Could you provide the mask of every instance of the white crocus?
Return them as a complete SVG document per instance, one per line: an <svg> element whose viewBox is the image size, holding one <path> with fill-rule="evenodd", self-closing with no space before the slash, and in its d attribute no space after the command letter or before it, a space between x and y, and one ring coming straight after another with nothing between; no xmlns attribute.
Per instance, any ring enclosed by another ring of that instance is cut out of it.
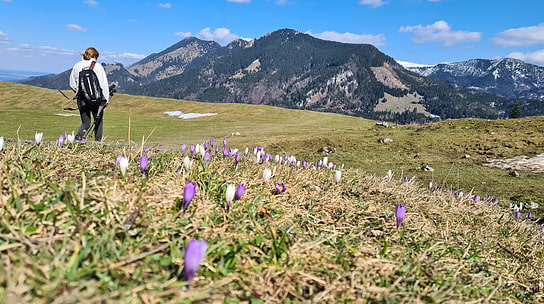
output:
<svg viewBox="0 0 544 304"><path fill-rule="evenodd" d="M183 163L186 170L189 171L191 170L193 163L193 161L187 156L185 156L183 160Z"/></svg>
<svg viewBox="0 0 544 304"><path fill-rule="evenodd" d="M4 143L4 137L0 137L0 151L4 150L3 149Z"/></svg>
<svg viewBox="0 0 544 304"><path fill-rule="evenodd" d="M235 196L236 187L234 184L230 184L227 186L226 193L226 200L227 204L232 204L233 201Z"/></svg>
<svg viewBox="0 0 544 304"><path fill-rule="evenodd" d="M72 134L68 134L66 137L66 142L69 144L74 144L75 140L75 137L73 133Z"/></svg>
<svg viewBox="0 0 544 304"><path fill-rule="evenodd" d="M36 132L35 137L35 141L37 145L40 145L42 141L43 136L43 132Z"/></svg>
<svg viewBox="0 0 544 304"><path fill-rule="evenodd" d="M126 172L128 168L129 163L128 158L127 158L123 156L120 160L119 163L120 170L123 177L127 176L126 175Z"/></svg>
<svg viewBox="0 0 544 304"><path fill-rule="evenodd" d="M271 179L272 175L272 171L269 169L267 168L263 170L263 184L265 184Z"/></svg>
<svg viewBox="0 0 544 304"><path fill-rule="evenodd" d="M322 163L323 167L327 168L328 162L328 158L329 157L325 156L322 161Z"/></svg>
<svg viewBox="0 0 544 304"><path fill-rule="evenodd" d="M334 179L336 184L339 184L341 180L342 172L340 170L336 170L334 175Z"/></svg>

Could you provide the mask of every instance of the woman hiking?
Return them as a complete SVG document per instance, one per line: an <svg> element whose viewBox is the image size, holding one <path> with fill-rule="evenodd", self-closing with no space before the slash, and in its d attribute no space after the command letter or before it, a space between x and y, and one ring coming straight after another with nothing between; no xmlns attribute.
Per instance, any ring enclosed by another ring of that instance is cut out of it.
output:
<svg viewBox="0 0 544 304"><path fill-rule="evenodd" d="M88 47L82 55L82 60L76 63L73 67L70 78L70 86L76 93L77 103L81 118L82 123L78 130L75 139L81 141L91 126L91 113L94 119L94 130L95 140L99 142L102 140L103 122L103 111L108 104L110 97L110 93L108 87L108 80L104 69L101 64L96 62L99 56L99 52L94 47ZM94 71L94 76L92 72L88 70Z"/></svg>

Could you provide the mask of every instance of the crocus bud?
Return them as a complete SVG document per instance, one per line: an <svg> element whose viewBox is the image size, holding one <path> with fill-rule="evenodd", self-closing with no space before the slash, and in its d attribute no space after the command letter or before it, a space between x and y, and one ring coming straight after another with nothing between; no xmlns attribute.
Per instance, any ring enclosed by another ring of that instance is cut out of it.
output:
<svg viewBox="0 0 544 304"><path fill-rule="evenodd" d="M4 146L4 137L2 137L4 136L0 137L0 151L2 151Z"/></svg>
<svg viewBox="0 0 544 304"><path fill-rule="evenodd" d="M334 175L334 179L336 184L339 184L341 180L342 172L340 170L336 170Z"/></svg>
<svg viewBox="0 0 544 304"><path fill-rule="evenodd" d="M196 274L206 251L207 247L207 241L200 241L193 239L188 243L185 251L184 258L184 281L188 282L192 280Z"/></svg>
<svg viewBox="0 0 544 304"><path fill-rule="evenodd" d="M182 205L183 212L185 212L188 208L196 193L196 184L193 182L188 182L184 188L183 196Z"/></svg>
<svg viewBox="0 0 544 304"><path fill-rule="evenodd" d="M120 163L121 159L125 156L123 154L119 154L116 159L115 165L117 166L121 164Z"/></svg>
<svg viewBox="0 0 544 304"><path fill-rule="evenodd" d="M235 196L236 188L234 184L230 184L227 186L226 193L226 207L227 211L229 211Z"/></svg>
<svg viewBox="0 0 544 304"><path fill-rule="evenodd" d="M35 135L35 141L37 145L40 145L42 141L43 136L43 132L36 132Z"/></svg>
<svg viewBox="0 0 544 304"><path fill-rule="evenodd" d="M142 156L141 155L139 164L140 168L140 171L142 175L144 175L148 166L149 159L148 156Z"/></svg>
<svg viewBox="0 0 544 304"><path fill-rule="evenodd" d="M66 135L66 140L70 145L74 144L75 140L75 138L74 134L70 134Z"/></svg>
<svg viewBox="0 0 544 304"><path fill-rule="evenodd" d="M128 168L129 163L127 158L123 156L122 156L119 162L120 172L121 170L121 174L124 178L126 176L126 172Z"/></svg>
<svg viewBox="0 0 544 304"><path fill-rule="evenodd" d="M270 180L272 175L272 171L269 169L267 168L263 170L263 184L265 184Z"/></svg>
<svg viewBox="0 0 544 304"><path fill-rule="evenodd" d="M246 188L245 184L241 184L237 186L235 193L235 200L240 200L243 195L244 195Z"/></svg>
<svg viewBox="0 0 544 304"><path fill-rule="evenodd" d="M401 227L400 226L405 216L406 212L406 207L401 204L397 204L395 213L396 219L397 229Z"/></svg>
<svg viewBox="0 0 544 304"><path fill-rule="evenodd" d="M64 144L65 138L65 136L64 135L60 135L57 140L57 146L60 147Z"/></svg>

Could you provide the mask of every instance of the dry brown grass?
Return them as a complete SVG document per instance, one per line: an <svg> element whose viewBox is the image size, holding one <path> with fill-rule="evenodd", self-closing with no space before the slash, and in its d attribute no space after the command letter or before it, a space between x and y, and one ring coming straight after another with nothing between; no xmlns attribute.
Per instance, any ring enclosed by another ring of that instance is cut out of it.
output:
<svg viewBox="0 0 544 304"><path fill-rule="evenodd" d="M277 164L255 164L253 155L245 156L238 170L233 169L233 157L214 156L207 166L197 156L192 170L175 173L182 163L179 151L144 151L120 145L56 146L51 142L40 146L9 139L0 156L0 302L45 303L360 303L538 303L544 302L544 237L539 225L527 219L516 219L512 211L488 202L476 202L469 197L455 198L449 193L430 189L417 182L405 182L399 171L387 176L371 175L359 169L344 169L341 184L333 183L333 169L314 170ZM185 244L192 238L208 241L208 250L197 276L188 290L179 277ZM223 208L225 188L229 184L245 183L249 189L228 214ZM185 183L191 179L198 184L197 196L184 217L177 211ZM114 162L119 152L131 157L128 176L122 179ZM406 205L407 215L400 229L396 229L394 212L396 203ZM147 177L142 178L137 167L137 159L142 153L151 157ZM262 186L262 170L276 166L272 182ZM275 183L285 183L287 192L277 195L273 194Z"/></svg>

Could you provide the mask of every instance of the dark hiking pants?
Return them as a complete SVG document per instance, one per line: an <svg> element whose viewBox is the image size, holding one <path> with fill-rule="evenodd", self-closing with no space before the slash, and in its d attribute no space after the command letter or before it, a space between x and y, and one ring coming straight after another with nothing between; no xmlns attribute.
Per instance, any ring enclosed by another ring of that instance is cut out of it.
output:
<svg viewBox="0 0 544 304"><path fill-rule="evenodd" d="M103 110L104 106L100 105L94 106L83 106L79 108L82 123L79 128L76 136L76 140L82 140L84 135L88 131L91 126L91 114L94 120L94 133L96 141L100 142L102 138L103 124Z"/></svg>

